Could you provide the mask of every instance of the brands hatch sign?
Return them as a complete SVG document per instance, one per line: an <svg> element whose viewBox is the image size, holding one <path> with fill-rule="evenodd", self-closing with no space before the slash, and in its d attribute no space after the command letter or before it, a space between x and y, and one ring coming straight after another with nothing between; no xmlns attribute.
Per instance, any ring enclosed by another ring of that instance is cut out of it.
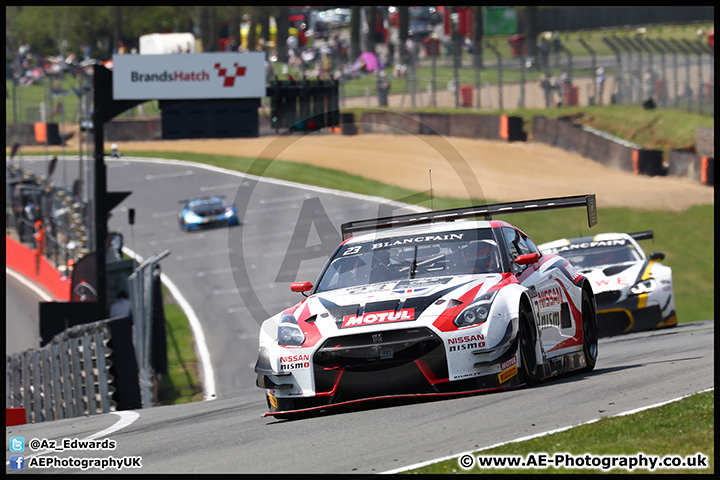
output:
<svg viewBox="0 0 720 480"><path fill-rule="evenodd" d="M126 100L161 99L166 100L240 98L260 98L266 96L265 59L263 52L251 52L249 53L213 53L158 55L113 55L113 100Z"/></svg>

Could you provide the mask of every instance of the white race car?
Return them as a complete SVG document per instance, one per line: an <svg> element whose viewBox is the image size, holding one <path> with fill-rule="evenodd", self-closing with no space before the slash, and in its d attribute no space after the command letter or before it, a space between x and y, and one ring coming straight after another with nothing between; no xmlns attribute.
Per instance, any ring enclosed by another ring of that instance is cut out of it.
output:
<svg viewBox="0 0 720 480"><path fill-rule="evenodd" d="M635 233L606 233L588 237L557 240L538 246L543 253L558 254L569 260L577 270L584 274L592 284L597 304L598 332L601 337L677 325L671 268L660 263L666 256L661 252L652 252L648 258L637 240L653 239L653 231Z"/></svg>
<svg viewBox="0 0 720 480"><path fill-rule="evenodd" d="M259 339L259 355L255 368L258 386L266 390L269 412L264 415L287 416L335 405L393 396L449 395L515 387L573 370L593 370L599 353L594 294L590 282L562 257L541 253L528 235L506 222L491 219L491 215L568 207L587 207L590 227L596 223L595 195L578 196L478 206L354 222L342 224L343 242L331 255L314 285L309 282L293 282L290 288L308 298L263 322Z"/></svg>

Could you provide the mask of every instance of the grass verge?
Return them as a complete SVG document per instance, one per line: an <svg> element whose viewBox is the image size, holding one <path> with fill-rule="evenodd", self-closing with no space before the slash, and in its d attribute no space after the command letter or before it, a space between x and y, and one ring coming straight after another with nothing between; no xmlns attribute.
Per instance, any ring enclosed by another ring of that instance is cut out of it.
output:
<svg viewBox="0 0 720 480"><path fill-rule="evenodd" d="M162 376L158 396L161 404L178 404L203 400L203 390L198 378L197 369L197 361L194 349L194 338L187 319L185 315L165 286L163 286L163 299L166 324L167 351L168 361L168 374Z"/></svg>
<svg viewBox="0 0 720 480"><path fill-rule="evenodd" d="M421 474L464 473L501 474L540 473L546 474L611 473L629 473L628 469L620 468L605 471L600 468L557 468L553 467L517 468L479 468L477 460L478 455L486 462L489 456L514 456L528 462L532 453L537 461L541 453L550 457L566 453L579 457L589 453L597 457L601 456L638 455L693 457L699 453L707 457L707 468L657 468L651 472L680 474L695 473L714 474L714 390L693 395L679 401L626 416L604 418L594 423L580 426L561 432L517 443L513 443L482 451L474 456L476 460L473 467L466 470L460 467L457 458L406 472ZM648 468L633 469L632 473L651 473Z"/></svg>

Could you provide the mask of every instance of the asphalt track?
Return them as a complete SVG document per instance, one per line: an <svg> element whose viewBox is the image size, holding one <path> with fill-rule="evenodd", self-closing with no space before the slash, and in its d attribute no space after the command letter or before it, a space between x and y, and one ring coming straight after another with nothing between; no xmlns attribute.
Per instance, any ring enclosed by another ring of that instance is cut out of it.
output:
<svg viewBox="0 0 720 480"><path fill-rule="evenodd" d="M250 388L232 397L205 402L140 410L139 417L127 426L108 435L118 444L114 451L82 451L48 452L38 456L65 458L142 457L140 470L122 470L129 473L268 473L272 474L321 473L379 473L398 469L432 459L456 455L519 438L577 424L655 404L712 387L714 365L714 321L681 325L666 331L633 334L599 341L600 357L595 371L586 375L574 375L543 382L531 388L419 403L367 405L363 409L335 412L293 421L277 420L259 417L265 408L264 400ZM84 439L114 425L119 420L116 414L103 415L6 428L7 436L22 436L26 439ZM43 471L56 473L68 471L52 468Z"/></svg>
<svg viewBox="0 0 720 480"><path fill-rule="evenodd" d="M216 400L137 411L139 416L108 436L118 444L112 452L68 451L41 454L63 458L142 456L142 469L122 471L152 473L378 473L592 420L665 401L714 387L714 321L684 324L672 329L600 340L599 364L591 374L572 375L517 390L431 401L369 403L351 410L334 411L294 421L260 417L267 410L262 391L254 386L257 333L262 312L275 313L300 300L288 290L290 280L314 280L330 245L339 241L338 225L346 220L372 217L378 214L378 204L366 198L341 196L311 188L274 183L255 183L247 178L188 165L138 162L125 160L107 162L109 191L132 190L133 194L116 209L109 229L124 233L125 245L145 258L169 248L172 254L161 262L163 272L170 277L195 310L207 339L217 390ZM187 234L179 231L176 217L180 199L218 193L242 202L242 227ZM6 428L6 435L54 439L86 438L114 425L120 415L112 414ZM136 209L136 224L132 229L127 222L126 208ZM55 468L46 472L70 472Z"/></svg>

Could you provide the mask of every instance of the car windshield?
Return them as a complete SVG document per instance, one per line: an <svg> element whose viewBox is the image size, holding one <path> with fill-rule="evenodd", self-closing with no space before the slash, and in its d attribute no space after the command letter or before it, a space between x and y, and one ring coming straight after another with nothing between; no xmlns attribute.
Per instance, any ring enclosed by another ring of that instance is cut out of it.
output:
<svg viewBox="0 0 720 480"><path fill-rule="evenodd" d="M640 261L642 257L632 244L628 242L624 245L603 246L586 248L574 251L558 252L558 253L572 263L576 268L583 269L594 269L603 266L620 264Z"/></svg>
<svg viewBox="0 0 720 480"><path fill-rule="evenodd" d="M221 209L225 207L225 203L222 199L218 198L211 198L207 199L202 199L193 201L189 203L189 207L195 210L217 209Z"/></svg>
<svg viewBox="0 0 720 480"><path fill-rule="evenodd" d="M499 252L490 228L478 230L466 230L376 239L370 242L346 244L337 253L324 272L318 284L317 292L365 285L375 283L398 281L408 279L471 274L497 273L501 272Z"/></svg>

